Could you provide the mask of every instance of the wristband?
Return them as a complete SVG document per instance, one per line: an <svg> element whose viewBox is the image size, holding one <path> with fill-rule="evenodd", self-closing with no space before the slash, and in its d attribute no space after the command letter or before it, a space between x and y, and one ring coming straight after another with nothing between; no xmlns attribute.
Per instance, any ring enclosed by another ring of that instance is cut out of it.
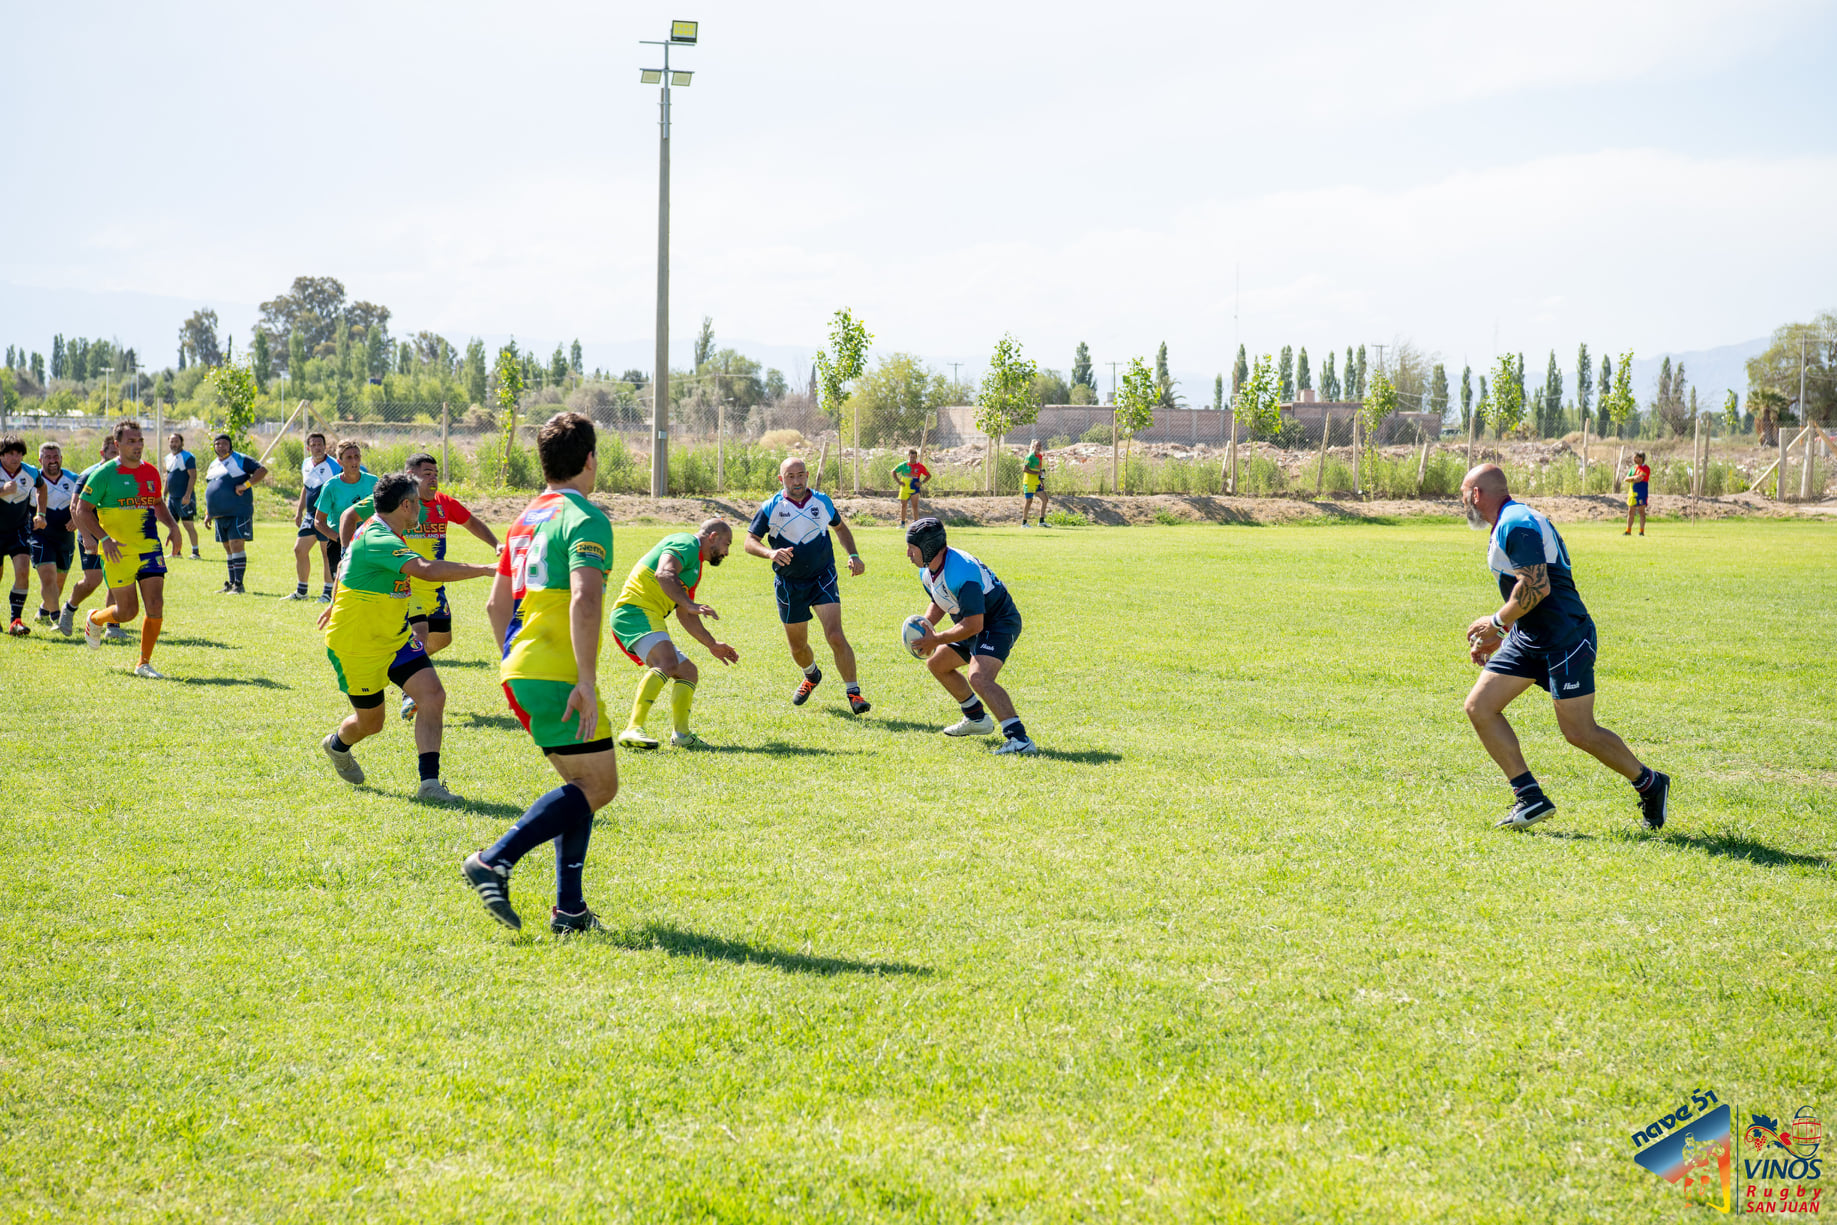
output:
<svg viewBox="0 0 1837 1225"><path fill-rule="evenodd" d="M860 555L857 553L851 553L847 556L849 556L850 560L860 560Z"/></svg>
<svg viewBox="0 0 1837 1225"><path fill-rule="evenodd" d="M1504 624L1497 613L1491 615L1490 622L1492 627L1499 636L1503 639L1509 632L1509 627Z"/></svg>

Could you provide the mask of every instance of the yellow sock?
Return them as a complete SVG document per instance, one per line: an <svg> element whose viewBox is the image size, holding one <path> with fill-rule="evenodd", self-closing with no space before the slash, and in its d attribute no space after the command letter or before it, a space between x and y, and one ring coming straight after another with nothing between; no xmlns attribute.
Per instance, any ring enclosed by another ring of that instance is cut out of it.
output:
<svg viewBox="0 0 1837 1225"><path fill-rule="evenodd" d="M674 684L672 695L672 710L674 730L678 733L687 733L689 729L689 714L694 699L695 685L678 679Z"/></svg>
<svg viewBox="0 0 1837 1225"><path fill-rule="evenodd" d="M654 669L647 669L639 685L631 717L630 727L642 728L656 700L668 679L664 674Z"/></svg>

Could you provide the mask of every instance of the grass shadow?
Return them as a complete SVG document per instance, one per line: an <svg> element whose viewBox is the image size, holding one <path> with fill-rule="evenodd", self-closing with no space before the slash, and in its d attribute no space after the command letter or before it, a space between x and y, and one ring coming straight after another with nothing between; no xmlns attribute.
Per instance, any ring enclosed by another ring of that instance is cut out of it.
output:
<svg viewBox="0 0 1837 1225"><path fill-rule="evenodd" d="M740 744L717 745L705 743L691 751L697 754L723 754L740 753L779 756L814 756L861 755L856 751L795 745L775 740L752 745Z"/></svg>
<svg viewBox="0 0 1837 1225"><path fill-rule="evenodd" d="M848 973L872 975L930 975L934 972L928 967L898 962L865 961L800 953L733 940L659 924L649 924L644 927L611 933L611 942L638 951L659 949L672 956L687 957L745 965L764 965L787 972L829 976Z"/></svg>
<svg viewBox="0 0 1837 1225"><path fill-rule="evenodd" d="M455 725L471 727L486 727L518 732L523 730L521 724L514 716L507 714L481 714L467 710L449 718L449 725Z"/></svg>
<svg viewBox="0 0 1837 1225"><path fill-rule="evenodd" d="M243 686L267 689L290 690L291 686L278 682L266 677L230 677L226 676L192 677L171 676L166 679L174 683L196 686Z"/></svg>
<svg viewBox="0 0 1837 1225"><path fill-rule="evenodd" d="M895 731L909 731L938 732L940 724L926 723L906 719L877 717L871 713L865 716L857 716L848 711L835 707L825 707L823 711L832 717L849 722L871 725Z"/></svg>
<svg viewBox="0 0 1837 1225"><path fill-rule="evenodd" d="M440 669L482 669L497 666L493 661L474 659L451 659L441 655L431 657L436 666Z"/></svg>
<svg viewBox="0 0 1837 1225"><path fill-rule="evenodd" d="M518 806L510 803L467 799L463 803L452 805L439 805L429 804L425 807L476 814L512 821L522 818L528 806Z"/></svg>
<svg viewBox="0 0 1837 1225"><path fill-rule="evenodd" d="M1714 856L1743 860L1769 866L1832 867L1834 862L1830 856L1797 853L1783 850L1741 835L1722 833L1696 834L1669 833L1659 835L1658 842L1683 849L1695 849Z"/></svg>
<svg viewBox="0 0 1837 1225"><path fill-rule="evenodd" d="M225 650L241 649L240 646L203 638L179 635L161 635L159 642L160 646L186 646Z"/></svg>
<svg viewBox="0 0 1837 1225"><path fill-rule="evenodd" d="M1122 754L1107 750L1092 749L1086 750L1066 750L1041 747L1039 753L1042 758L1086 764L1105 764L1119 762L1124 759Z"/></svg>

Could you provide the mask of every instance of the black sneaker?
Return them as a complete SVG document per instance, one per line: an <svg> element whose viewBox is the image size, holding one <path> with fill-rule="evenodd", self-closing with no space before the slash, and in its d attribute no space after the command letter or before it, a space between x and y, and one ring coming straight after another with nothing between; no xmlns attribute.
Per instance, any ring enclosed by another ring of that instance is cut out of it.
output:
<svg viewBox="0 0 1837 1225"><path fill-rule="evenodd" d="M577 914L570 914L554 907L551 912L550 931L559 935L586 932L601 932L606 930L595 914L588 908Z"/></svg>
<svg viewBox="0 0 1837 1225"><path fill-rule="evenodd" d="M852 714L861 715L868 713L871 709L871 705L860 693L851 693L847 695Z"/></svg>
<svg viewBox="0 0 1837 1225"><path fill-rule="evenodd" d="M513 930L519 930L522 922L508 900L509 871L495 868L485 863L477 851L462 861L462 873L468 885L476 891L494 918Z"/></svg>
<svg viewBox="0 0 1837 1225"><path fill-rule="evenodd" d="M820 683L822 678L822 673L818 669L813 677L808 675L800 682L791 699L793 706L801 706L806 702L811 694Z"/></svg>
<svg viewBox="0 0 1837 1225"><path fill-rule="evenodd" d="M226 580L220 589L219 594L230 594L235 592L235 584L231 581Z"/></svg>
<svg viewBox="0 0 1837 1225"><path fill-rule="evenodd" d="M1657 831L1663 828L1666 820L1670 779L1667 774L1654 771L1654 782L1643 792L1639 793L1643 829Z"/></svg>
<svg viewBox="0 0 1837 1225"><path fill-rule="evenodd" d="M1505 817L1495 823L1495 828L1523 829L1554 816L1556 809L1552 801L1543 793L1539 792L1519 800Z"/></svg>

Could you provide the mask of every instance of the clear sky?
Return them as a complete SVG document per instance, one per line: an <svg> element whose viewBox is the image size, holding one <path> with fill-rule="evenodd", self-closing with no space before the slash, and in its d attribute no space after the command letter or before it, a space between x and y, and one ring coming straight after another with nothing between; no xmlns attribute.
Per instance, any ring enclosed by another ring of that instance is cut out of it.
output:
<svg viewBox="0 0 1837 1225"><path fill-rule="evenodd" d="M1837 5L1813 0L1220 4L961 3L521 3L104 3L8 5L0 100L13 172L0 199L0 294L32 288L156 294L204 305L260 302L301 274L339 276L352 294L393 308L392 330L613 342L650 337L654 287L658 91L637 81L672 16L700 19L703 44L676 57L695 83L676 93L673 330L682 342L708 313L724 338L798 347L819 343L830 311L848 304L878 333L877 349L977 358L1010 330L1043 365L1065 368L1079 339L1103 362L1169 346L1177 370L1226 369L1240 337L1254 352L1305 344L1314 353L1400 337L1478 367L1498 348L1571 356L1578 339L1612 351L1701 348L1743 340L1837 303L1837 254L1828 202L1837 198ZM50 332L109 334L109 321L59 318L12 340L48 348ZM170 335L121 338L166 361Z"/></svg>

